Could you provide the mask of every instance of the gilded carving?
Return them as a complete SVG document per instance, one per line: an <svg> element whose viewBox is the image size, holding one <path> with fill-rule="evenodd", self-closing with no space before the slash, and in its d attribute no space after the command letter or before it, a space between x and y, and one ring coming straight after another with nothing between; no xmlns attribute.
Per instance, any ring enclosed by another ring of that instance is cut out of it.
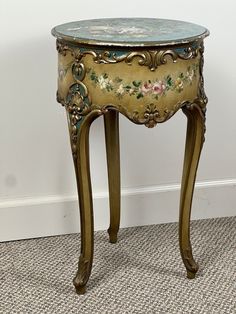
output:
<svg viewBox="0 0 236 314"><path fill-rule="evenodd" d="M132 60L133 62L134 57L138 57L139 59L138 63L143 66L147 66L151 71L155 71L157 68L159 66L167 63L167 55L171 58L174 63L178 58L186 60L191 59L196 57L198 53L198 48L194 48L190 46L183 50L185 51L180 53L176 50L148 50L143 52L139 51L129 53L121 60L121 58L115 58L119 60L123 61L124 60L127 64L131 64Z"/></svg>
<svg viewBox="0 0 236 314"><path fill-rule="evenodd" d="M139 58L138 65L146 66L152 71L156 70L158 66L166 64L168 55L175 63L178 58L186 60L191 59L196 57L198 53L198 48L193 48L191 45L179 53L177 50L153 50L139 51L129 52L123 55L119 56L114 52L106 51L101 52L89 51L84 52L83 54L87 53L93 55L95 63L105 63L103 64L123 62L123 61L130 65L135 57Z"/></svg>
<svg viewBox="0 0 236 314"><path fill-rule="evenodd" d="M186 113L186 110L192 111L193 110L196 108L200 113L202 118L203 126L202 142L203 144L205 140L206 126L205 122L206 120L206 103L204 107L202 105L201 99L197 98L194 103L186 103L186 105L182 107L184 113Z"/></svg>
<svg viewBox="0 0 236 314"><path fill-rule="evenodd" d="M206 107L208 100L208 99L205 93L204 86L203 68L204 64L204 47L203 42L202 42L199 49L200 55L200 62L199 66L200 76L199 88L198 97L201 101L201 105L202 107Z"/></svg>
<svg viewBox="0 0 236 314"><path fill-rule="evenodd" d="M193 59L198 55L199 47L190 45L180 50L173 50L169 49L163 50L152 50L124 52L123 54L119 55L115 52L104 50L105 51L93 50L84 50L77 48L76 52L70 46L63 42L57 41L57 48L58 52L65 56L66 55L66 51L70 51L71 53L76 59L81 60L81 58L87 54L92 55L95 63L109 64L123 62L123 61L130 65L131 65L134 58L136 57L139 59L138 63L142 66L147 66L151 71L155 71L157 68L159 66L167 63L167 57L169 56L174 63L179 58L185 60Z"/></svg>
<svg viewBox="0 0 236 314"><path fill-rule="evenodd" d="M162 123L164 122L173 116L179 108L181 108L185 106L192 105L188 102L185 101L181 103L177 103L175 107L171 110L167 109L168 108L164 109L162 113L158 110L157 106L153 103L147 105L142 118L140 112L136 111L134 111L132 116L128 118L130 118L134 122L138 124L143 124L149 128L153 128L158 123Z"/></svg>
<svg viewBox="0 0 236 314"><path fill-rule="evenodd" d="M75 54L73 48L71 48L64 42L60 42L58 39L56 42L56 48L59 54L64 55L62 56L66 56L68 50L69 51L70 51L73 57Z"/></svg>
<svg viewBox="0 0 236 314"><path fill-rule="evenodd" d="M147 105L146 109L144 113L144 118L140 118L140 115L138 111L136 111L133 113L133 117L132 117L135 123L142 124L143 124L149 128L151 128L155 126L158 122L160 119L160 114L155 104L151 103L152 104Z"/></svg>
<svg viewBox="0 0 236 314"><path fill-rule="evenodd" d="M86 86L82 82L86 73L84 65L82 63L78 63L74 62L72 66L72 72L75 83L70 86L65 100L61 99L57 92L57 101L64 105L68 113L68 117L70 122L70 132L72 153L75 160L77 156L76 152L77 148L78 127L81 122L83 117L90 111L90 107L91 103Z"/></svg>

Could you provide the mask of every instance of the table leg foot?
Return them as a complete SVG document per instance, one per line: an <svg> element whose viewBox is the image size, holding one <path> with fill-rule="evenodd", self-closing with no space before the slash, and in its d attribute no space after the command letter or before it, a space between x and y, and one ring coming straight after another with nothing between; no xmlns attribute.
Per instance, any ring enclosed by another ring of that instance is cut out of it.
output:
<svg viewBox="0 0 236 314"><path fill-rule="evenodd" d="M195 276L199 268L198 264L195 261L192 254L192 250L190 248L186 250L184 250L182 251L184 263L187 271L187 278L191 279L195 278Z"/></svg>
<svg viewBox="0 0 236 314"><path fill-rule="evenodd" d="M192 272L187 270L187 278L190 279L194 279L196 275L196 272Z"/></svg>
<svg viewBox="0 0 236 314"><path fill-rule="evenodd" d="M82 295L85 294L86 290L86 286L75 286L76 292L78 295Z"/></svg>
<svg viewBox="0 0 236 314"><path fill-rule="evenodd" d="M73 281L73 283L76 289L76 292L79 294L84 294L86 290L86 284L89 278L91 272L92 264L92 253L91 251L90 258L91 259L87 259L81 255L79 259L78 270L76 275Z"/></svg>
<svg viewBox="0 0 236 314"><path fill-rule="evenodd" d="M107 231L109 235L109 239L110 243L117 243L117 237L118 239L117 235L117 232L114 232L109 229Z"/></svg>

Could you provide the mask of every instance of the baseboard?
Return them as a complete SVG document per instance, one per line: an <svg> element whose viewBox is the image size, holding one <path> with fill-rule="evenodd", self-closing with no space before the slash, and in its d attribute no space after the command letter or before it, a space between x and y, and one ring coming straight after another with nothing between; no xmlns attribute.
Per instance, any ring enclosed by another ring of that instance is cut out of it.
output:
<svg viewBox="0 0 236 314"><path fill-rule="evenodd" d="M7 200L0 202L0 241L6 241L39 237L57 235L79 232L80 228L79 223L79 216L76 196L45 196L47 197L16 199L14 200ZM121 227L166 223L178 221L178 215L179 195L180 185L176 184L171 185L153 186L138 188L122 189L122 204ZM204 219L208 218L232 216L236 215L236 179L231 180L223 180L202 182L198 182L196 185L193 204L192 219ZM94 208L95 230L102 230L107 229L109 222L108 193L94 193Z"/></svg>

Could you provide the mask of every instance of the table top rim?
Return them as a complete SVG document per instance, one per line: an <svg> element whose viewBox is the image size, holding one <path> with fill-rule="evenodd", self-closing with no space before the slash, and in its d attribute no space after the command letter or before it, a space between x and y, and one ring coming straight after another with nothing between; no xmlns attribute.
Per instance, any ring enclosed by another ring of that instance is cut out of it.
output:
<svg viewBox="0 0 236 314"><path fill-rule="evenodd" d="M168 19L146 18L106 18L102 19L92 19L76 21L61 24L54 27L51 32L53 36L57 38L58 40L65 41L76 44L112 47L147 47L155 47L168 46L181 45L193 42L202 40L209 35L208 29L200 25L193 23L185 21L176 20ZM183 23L183 25L187 25L197 27L199 27L200 33L193 36L180 37L176 39L158 40L139 40L135 41L117 40L111 40L97 39L86 37L74 36L66 34L58 30L59 29L66 26L73 25L73 23L81 23L100 21L112 21L123 20L158 21Z"/></svg>

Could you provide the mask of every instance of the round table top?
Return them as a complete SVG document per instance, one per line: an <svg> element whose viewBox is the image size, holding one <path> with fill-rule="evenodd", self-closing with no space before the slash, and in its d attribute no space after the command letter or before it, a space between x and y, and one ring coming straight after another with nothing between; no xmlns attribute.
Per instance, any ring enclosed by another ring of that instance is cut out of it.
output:
<svg viewBox="0 0 236 314"><path fill-rule="evenodd" d="M62 24L57 26L52 29L52 34L59 39L77 43L98 45L115 46L128 46L132 47L145 46L158 46L182 44L205 38L209 33L207 29L199 25L183 21L151 18L106 18L102 19L83 20Z"/></svg>

